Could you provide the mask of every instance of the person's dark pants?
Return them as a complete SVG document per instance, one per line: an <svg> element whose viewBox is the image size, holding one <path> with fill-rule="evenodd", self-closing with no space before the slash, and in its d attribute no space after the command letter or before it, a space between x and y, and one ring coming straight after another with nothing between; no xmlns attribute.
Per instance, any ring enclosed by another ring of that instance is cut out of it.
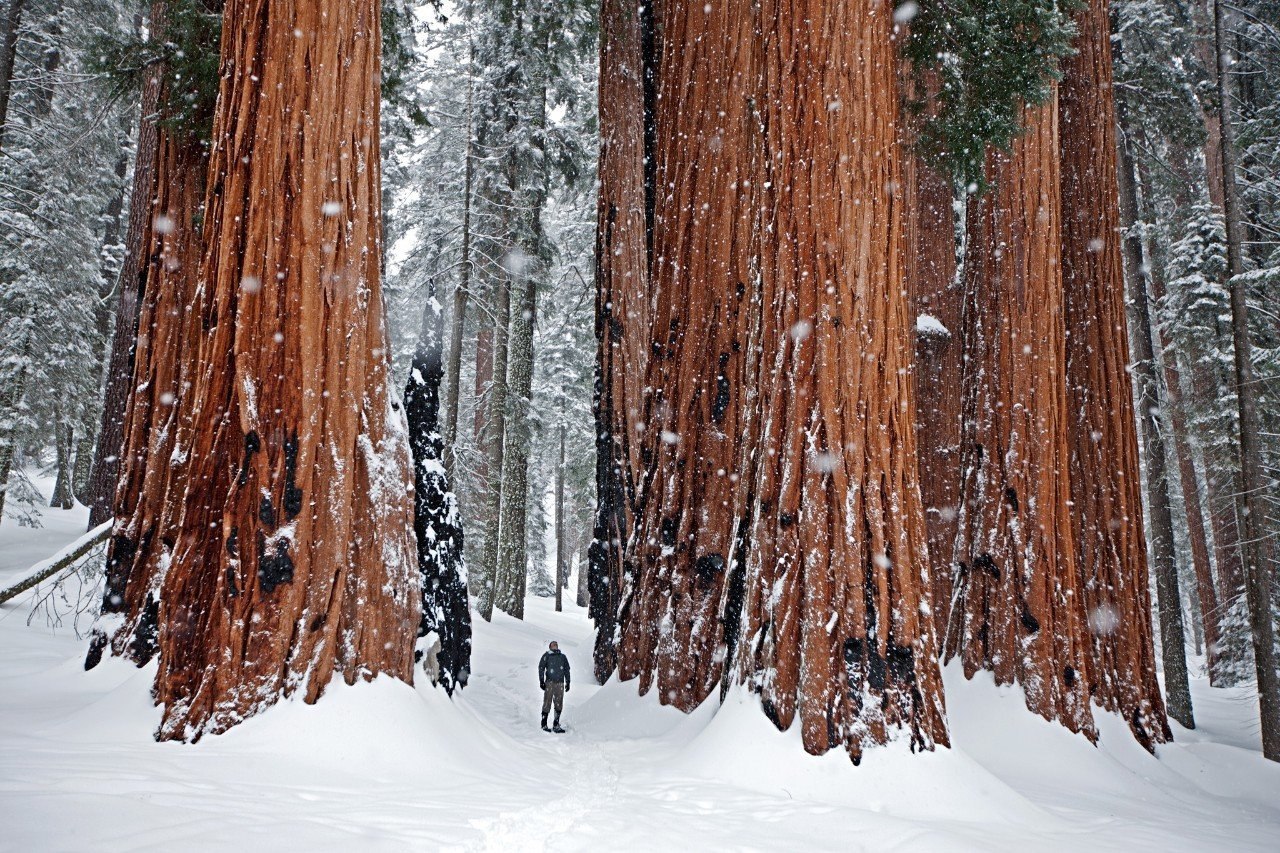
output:
<svg viewBox="0 0 1280 853"><path fill-rule="evenodd" d="M554 703L555 716L554 722L558 725L563 707L565 687L564 682L547 681L544 691L544 696L542 710L542 724L546 724L548 715Z"/></svg>

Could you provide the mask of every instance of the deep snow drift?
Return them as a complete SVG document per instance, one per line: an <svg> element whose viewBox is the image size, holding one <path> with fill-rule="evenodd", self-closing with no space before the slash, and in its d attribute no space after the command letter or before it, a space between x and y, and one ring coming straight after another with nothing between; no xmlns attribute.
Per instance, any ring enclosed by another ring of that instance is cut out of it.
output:
<svg viewBox="0 0 1280 853"><path fill-rule="evenodd" d="M352 688L335 683L316 707L288 701L229 732L194 745L157 744L150 738L160 716L147 697L153 672L111 660L89 674L81 669L85 645L68 626L53 631L38 617L28 626L32 592L0 608L0 849L10 850L607 850L727 849L774 850L1280 849L1280 766L1263 760L1258 751L1255 701L1246 691L1210 690L1202 680L1192 684L1200 730L1174 729L1177 741L1152 758L1135 744L1122 721L1099 714L1100 748L1026 712L1016 690L997 689L984 677L968 683L954 667L945 674L954 749L912 756L904 744L874 751L855 769L841 753L813 759L802 752L798 732L777 733L748 695L685 716L637 694L634 683L595 685L590 676L591 623L571 602L557 615L548 600L532 599L524 623L497 614L493 624L477 622L472 684L453 701L423 683L413 688L387 678ZM0 524L0 586L84 531L84 511L47 511L44 531ZM537 660L550 639L558 639L575 669L564 717L568 735L540 731Z"/></svg>

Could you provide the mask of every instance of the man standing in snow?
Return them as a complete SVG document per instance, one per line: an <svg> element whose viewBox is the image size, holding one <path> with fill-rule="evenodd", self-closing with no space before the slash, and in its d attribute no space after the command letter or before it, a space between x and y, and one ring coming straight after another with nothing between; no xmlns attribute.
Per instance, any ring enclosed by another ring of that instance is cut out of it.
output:
<svg viewBox="0 0 1280 853"><path fill-rule="evenodd" d="M541 658L538 669L540 685L544 692L541 721L542 730L565 733L560 724L560 718L563 706L564 695L570 688L570 667L567 657L560 651L556 640L549 643L549 649ZM553 728L548 728L547 719L554 702L555 714Z"/></svg>

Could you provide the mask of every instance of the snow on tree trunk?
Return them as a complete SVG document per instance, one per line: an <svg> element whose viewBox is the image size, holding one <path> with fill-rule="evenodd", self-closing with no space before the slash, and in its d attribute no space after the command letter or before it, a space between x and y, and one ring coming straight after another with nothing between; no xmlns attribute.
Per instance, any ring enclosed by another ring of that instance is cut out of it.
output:
<svg viewBox="0 0 1280 853"><path fill-rule="evenodd" d="M493 282L495 299L491 381L486 395L483 433L487 487L483 505L484 536L478 582L477 609L486 622L491 620L495 601L500 543L500 523L504 486L504 439L508 390L507 375L509 341L508 332L510 313L510 283L505 275L498 275Z"/></svg>
<svg viewBox="0 0 1280 853"><path fill-rule="evenodd" d="M1053 96L1046 105L1024 112L1025 131L1007 152L988 153L988 190L969 199L965 268L963 427L961 452L964 471L956 550L956 601L946 639L946 657L960 656L968 678L982 668L992 671L998 684L1020 683L1029 710L1096 739L1088 692L1089 647L1076 573L1069 506L1069 454L1065 375L1065 334L1061 269L1057 105Z"/></svg>
<svg viewBox="0 0 1280 853"><path fill-rule="evenodd" d="M0 145L3 144L11 99L13 78L17 55L18 40L23 13L26 5L26 0L9 0L4 15L4 28L3 39L0 43Z"/></svg>
<svg viewBox="0 0 1280 853"><path fill-rule="evenodd" d="M812 754L843 746L854 760L903 729L916 748L947 740L928 598L929 571L916 467L911 379L911 308L904 287L894 51L889 17L864 4L811 4L802 10L736 2L705 8L672 3L656 9L663 37L656 107L657 148L652 242L646 260L656 299L640 439L642 472L622 603L619 673L686 711L737 679L760 694L764 711L780 729L799 719L805 748ZM627 271L616 253L613 279L644 274L646 267ZM610 226L608 201L601 199L602 229Z"/></svg>
<svg viewBox="0 0 1280 853"><path fill-rule="evenodd" d="M534 323L536 315L535 259L528 255L513 267L513 284L518 298L511 310L508 344L506 394L507 404L504 428L497 558L494 589L494 605L509 615L523 620L527 578L526 524L529 502L529 459L532 443L532 425L531 421ZM539 204L534 211L523 212L527 217L541 218L541 208Z"/></svg>
<svg viewBox="0 0 1280 853"><path fill-rule="evenodd" d="M589 613L597 628L593 659L595 676L602 684L617 667L616 630L624 573L624 551L633 522L637 485L645 465L640 454L644 437L643 408L645 377L655 299L649 272L653 204L655 64L654 7L631 0L603 0L601 11L601 56L599 86L600 132L595 322L599 358L592 404L596 427L596 475L597 507L587 565Z"/></svg>
<svg viewBox="0 0 1280 853"><path fill-rule="evenodd" d="M952 595L953 555L961 476L960 455L962 348L960 336L963 290L956 278L955 235L952 183L920 156L908 150L906 164L907 214L908 226L905 276L915 309L915 363L913 371L916 399L916 431L921 494L925 509L932 582L932 608L939 627L945 626Z"/></svg>
<svg viewBox="0 0 1280 853"><path fill-rule="evenodd" d="M187 740L222 731L290 694L314 702L335 674L349 682L383 673L410 681L421 600L412 531L411 461L400 408L389 398L387 340L379 275L379 12L377 0L303 0L288 6L259 0L229 0L224 13L221 86L215 120L200 280L206 299L189 403L194 429L179 438L176 454L191 461L180 499L182 515L159 599L159 666L153 695L165 708L157 738Z"/></svg>
<svg viewBox="0 0 1280 853"><path fill-rule="evenodd" d="M1227 68L1234 61L1228 41L1222 0L1214 0L1214 27L1218 99L1221 106L1221 168L1223 179L1223 204L1227 241L1227 288L1230 295L1233 362L1238 415L1238 449L1242 488L1237 494L1240 521L1244 587L1254 653L1263 755L1270 760L1280 762L1280 670L1275 649L1275 625L1271 561L1266 552L1267 525L1263 503L1266 486L1260 450L1259 390L1255 382L1245 283L1240 279L1245 271L1242 251L1245 232L1236 174L1234 126L1231 110L1233 85Z"/></svg>
<svg viewBox="0 0 1280 853"><path fill-rule="evenodd" d="M1148 748L1170 738L1155 667L1137 435L1130 375L1116 167L1116 144L1108 6L1106 0L1087 0L1076 16L1075 53L1063 60L1063 79L1059 89L1061 180L1061 270L1066 326L1066 421L1070 441L1071 527L1079 594L1088 620L1091 657L1087 670L1089 695L1104 708L1123 714L1136 738ZM1161 587L1162 628L1172 632L1165 636L1166 683L1174 716L1190 726L1190 699L1185 680L1185 662L1167 490L1165 486L1163 445L1157 442L1149 446L1148 475L1161 480L1152 491L1153 555L1166 579ZM1156 405L1155 388L1144 388L1144 399ZM1177 624L1165 613L1166 605L1178 614ZM1153 382L1155 365L1147 362Z"/></svg>
<svg viewBox="0 0 1280 853"><path fill-rule="evenodd" d="M72 459L74 431L70 424L60 421L55 427L56 473L55 485L50 502L50 507L65 509L71 509L74 505L74 498L72 492Z"/></svg>
<svg viewBox="0 0 1280 853"><path fill-rule="evenodd" d="M443 316L433 288L424 309L423 328L414 356L404 397L414 468L414 522L422 599L422 614L414 658L451 694L469 679L472 629L467 590L461 517L443 464L444 442L439 430L440 388L443 375Z"/></svg>

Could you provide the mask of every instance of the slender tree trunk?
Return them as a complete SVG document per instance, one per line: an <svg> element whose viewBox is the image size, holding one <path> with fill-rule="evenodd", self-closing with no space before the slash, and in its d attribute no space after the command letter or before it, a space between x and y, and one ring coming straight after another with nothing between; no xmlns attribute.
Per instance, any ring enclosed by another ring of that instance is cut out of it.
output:
<svg viewBox="0 0 1280 853"><path fill-rule="evenodd" d="M1028 709L1094 739L1096 732L1088 701L1089 640L1079 596L1070 510L1070 427L1067 421L1065 328L1061 269L1058 111L1056 95L1046 105L1026 111L1023 133L1008 152L989 152L987 166L990 189L969 201L963 337L965 355L962 454L964 473L956 552L958 570L946 658L960 655L968 678L981 669L991 670L998 684L1020 683Z"/></svg>
<svg viewBox="0 0 1280 853"><path fill-rule="evenodd" d="M207 296L189 403L194 427L178 441L177 453L192 460L179 501L183 511L159 598L159 661L154 696L165 707L158 738L188 740L222 730L294 693L313 703L336 673L349 683L383 673L410 681L421 602L412 528L411 463L402 414L388 394L387 338L378 270L380 256L379 129L380 24L377 0L301 0L290 7L262 0L229 0L224 15L221 88L215 120L200 280Z"/></svg>
<svg viewBox="0 0 1280 853"><path fill-rule="evenodd" d="M896 94L891 22L867 3L782 5L735 2L710 6L670 4L659 9L662 43L653 120L658 141L652 239L644 264L657 294L646 383L655 392L643 402L643 480L637 485L636 524L627 553L617 670L686 711L737 680L759 694L764 712L782 730L798 720L807 752L845 748L853 759L899 732L920 749L947 742L928 601L925 529L917 482L911 386L911 308L904 289ZM614 224L602 198L602 231Z"/></svg>
<svg viewBox="0 0 1280 853"><path fill-rule="evenodd" d="M91 528L111 518L112 506L120 479L120 460L124 439L124 422L132 388L134 355L141 299L147 288L147 276L152 266L150 233L156 209L154 205L160 181L156 164L160 142L157 121L163 74L159 66L144 78L128 224L125 234L125 251L117 290L114 331L107 366L102 414L87 493ZM164 26L165 0L155 0L151 7L151 30L154 38L161 38Z"/></svg>
<svg viewBox="0 0 1280 853"><path fill-rule="evenodd" d="M7 129L8 117L17 52L18 38L21 27L22 16L26 5L26 0L9 0L5 13L3 41L0 45L0 146L2 146Z"/></svg>
<svg viewBox="0 0 1280 853"><path fill-rule="evenodd" d="M1197 475L1188 436L1180 390L1180 373L1177 366L1177 354L1165 348L1162 356L1170 417L1170 431L1174 440L1180 475L1182 495L1188 522L1188 538L1191 548L1191 558L1196 580L1196 591L1201 609L1207 667L1211 686L1220 686L1221 677L1219 660L1221 637L1219 622L1221 615L1220 605L1209 559L1203 505L1200 498ZM1156 302L1162 297L1161 288L1153 287L1153 297Z"/></svg>
<svg viewBox="0 0 1280 853"><path fill-rule="evenodd" d="M498 544L494 596L495 606L512 616L523 620L527 577L526 529L529 498L528 463L532 440L529 410L532 404L533 342L536 301L535 277L527 269L514 277L513 285L518 298L511 308L507 348L506 411L500 470L500 507L498 528L495 532Z"/></svg>
<svg viewBox="0 0 1280 853"><path fill-rule="evenodd" d="M72 458L74 431L70 424L59 422L55 428L56 462L56 480L50 503L50 507L68 510L74 506L74 498L72 490Z"/></svg>
<svg viewBox="0 0 1280 853"><path fill-rule="evenodd" d="M1062 265L1066 343L1067 426L1070 444L1070 508L1078 590L1090 630L1084 635L1089 644L1088 691L1094 702L1125 717L1136 739L1148 749L1171 738L1156 674L1146 537L1144 533L1140 459L1131 379L1118 186L1108 0L1087 0L1076 15L1075 53L1063 60L1063 79L1059 90L1061 179ZM1160 578L1161 629L1177 632L1162 634L1170 712L1184 725L1192 727L1176 569L1162 435L1158 433L1158 400L1148 318L1137 365L1142 379L1149 453L1147 472L1151 489L1152 555Z"/></svg>
<svg viewBox="0 0 1280 853"><path fill-rule="evenodd" d="M439 432L440 387L442 376L443 316L433 286L424 307L423 324L405 392L405 406L414 466L414 523L422 599L422 612L414 659L422 663L434 682L442 683L449 694L469 680L472 630L467 591L462 525L456 501L443 465L444 442Z"/></svg>
<svg viewBox="0 0 1280 853"><path fill-rule="evenodd" d="M471 76L474 58L474 47L469 54L466 111L466 147L465 152L461 260L458 284L454 291L451 318L451 330L447 360L447 376L445 414L443 430L445 472L450 483L457 482L455 450L461 393L461 364L463 339L472 275L472 210L474 177L473 136L473 88Z"/></svg>
<svg viewBox="0 0 1280 853"><path fill-rule="evenodd" d="M1168 714L1187 728L1195 728L1188 680L1179 585L1173 538L1170 485L1166 469L1165 426L1160 416L1161 411L1172 411L1172 404L1162 404L1155 352L1155 337L1149 300L1154 289L1150 284L1152 264L1146 253L1139 229L1136 170L1126 139L1117 142L1118 183L1121 215L1126 226L1123 244L1130 302L1133 318L1132 327L1136 331L1134 372L1138 380L1138 413L1147 459L1145 474L1148 509L1151 520L1150 544L1152 561L1156 574ZM1185 504L1193 537L1199 509L1198 501ZM1125 110L1121 103L1118 110L1121 128L1129 128Z"/></svg>
<svg viewBox="0 0 1280 853"><path fill-rule="evenodd" d="M1164 375L1163 389L1167 403L1163 408L1169 415L1169 428L1179 466L1180 480L1193 568L1197 581L1197 597L1200 603L1210 684L1216 684L1220 677L1218 657L1220 638L1218 622L1220 615L1209 556L1202 503L1183 409L1177 353L1169 346L1160 345L1160 366ZM1164 274L1159 258L1150 245L1135 228L1137 224L1148 220L1149 214L1139 202L1140 173L1129 143L1129 134L1140 132L1129 123L1122 99L1117 101L1117 115L1124 138L1118 141L1118 174L1122 217L1127 229L1123 243L1132 305L1149 297L1148 320L1155 341L1155 325L1150 318L1150 305L1159 305L1165 296Z"/></svg>
<svg viewBox="0 0 1280 853"><path fill-rule="evenodd" d="M499 554L500 521L504 487L504 440L508 390L507 377L508 351L508 332L510 313L510 281L504 274L495 278L494 335L492 357L492 380L487 391L486 416L484 427L484 443L486 455L487 488L483 513L485 531L478 582L477 607L482 618L490 622L495 602Z"/></svg>
<svg viewBox="0 0 1280 853"><path fill-rule="evenodd" d="M569 568L568 563L567 528L564 517L565 509L565 492L566 438L565 434L563 396L561 402L561 422L558 428L558 463L556 468L554 489L555 493L555 510L556 578L555 608L557 612L563 611L563 591L568 581Z"/></svg>
<svg viewBox="0 0 1280 853"><path fill-rule="evenodd" d="M1242 534L1245 590L1254 649L1263 751L1266 758L1280 762L1280 673L1275 652L1273 604L1271 594L1271 566L1265 555L1266 517L1262 504L1266 490L1259 450L1259 420L1249 332L1246 287L1239 277L1243 274L1242 242L1244 238L1236 176L1234 131L1231 110L1232 84L1227 70L1231 57L1225 38L1225 14L1221 0L1214 0L1216 66L1222 135L1221 158L1223 176L1231 318L1239 431L1239 451L1242 486L1238 499Z"/></svg>

